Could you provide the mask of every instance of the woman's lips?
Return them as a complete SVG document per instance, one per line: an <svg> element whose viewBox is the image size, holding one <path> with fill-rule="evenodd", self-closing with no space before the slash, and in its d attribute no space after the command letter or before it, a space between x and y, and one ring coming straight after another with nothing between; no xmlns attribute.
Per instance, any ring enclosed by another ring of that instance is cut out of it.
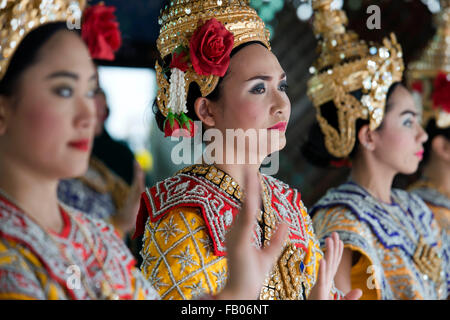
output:
<svg viewBox="0 0 450 320"><path fill-rule="evenodd" d="M414 154L420 159L424 158L423 157L423 155L424 151L422 151L424 150L420 151Z"/></svg>
<svg viewBox="0 0 450 320"><path fill-rule="evenodd" d="M88 139L84 139L86 140L81 140L70 142L69 141L69 146L73 148L77 149L81 151L89 151L90 145L90 140Z"/></svg>
<svg viewBox="0 0 450 320"><path fill-rule="evenodd" d="M276 130L285 131L287 126L287 122L280 122L275 125L267 129L272 130Z"/></svg>

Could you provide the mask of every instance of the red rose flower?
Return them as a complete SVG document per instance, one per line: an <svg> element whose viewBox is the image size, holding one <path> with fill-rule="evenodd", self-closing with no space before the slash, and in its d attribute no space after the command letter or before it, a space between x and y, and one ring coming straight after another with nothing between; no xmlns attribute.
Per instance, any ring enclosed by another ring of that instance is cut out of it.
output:
<svg viewBox="0 0 450 320"><path fill-rule="evenodd" d="M433 93L432 92L433 106L435 108L442 108L445 112L450 112L450 81L447 76L444 72L440 72L435 79Z"/></svg>
<svg viewBox="0 0 450 320"><path fill-rule="evenodd" d="M184 51L182 51L179 53L174 52L172 55L172 59L170 64L170 68L177 68L184 72L188 69L188 62L187 64L188 57L187 53Z"/></svg>
<svg viewBox="0 0 450 320"><path fill-rule="evenodd" d="M83 14L83 21L81 33L83 39L86 43L89 49L91 55L93 59L114 60L114 53L120 48L122 41L118 23L114 14L116 8L111 6L105 6L103 3L86 8Z"/></svg>
<svg viewBox="0 0 450 320"><path fill-rule="evenodd" d="M229 65L230 61L230 54L232 50L234 42L234 35L226 29L223 24L218 21L214 18L212 18L196 30L192 36L190 42L190 52L191 62L196 73L200 75L209 75L224 76Z"/></svg>
<svg viewBox="0 0 450 320"><path fill-rule="evenodd" d="M423 93L423 85L421 81L416 81L412 83L412 90L420 93Z"/></svg>

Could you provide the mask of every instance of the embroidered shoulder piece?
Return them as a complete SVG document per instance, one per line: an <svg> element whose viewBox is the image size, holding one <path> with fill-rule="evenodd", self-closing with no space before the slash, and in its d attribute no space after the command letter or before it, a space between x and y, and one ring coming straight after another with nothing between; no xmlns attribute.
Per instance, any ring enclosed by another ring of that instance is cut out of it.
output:
<svg viewBox="0 0 450 320"><path fill-rule="evenodd" d="M210 235L213 241L215 255L222 256L226 255L225 236L241 206L240 200L241 194L239 187L232 179L227 180L228 175L212 166L204 166L200 165L185 168L172 177L164 180L152 187L146 189L141 198L141 205L138 216L135 237L142 235L145 229L145 224L148 220L153 223L157 221L170 211L179 207L195 207L200 210L205 221ZM277 214L276 219L286 221L290 228L290 238L295 245L306 250L308 237L306 227L311 228L312 223L308 224L302 216L301 210L303 206L300 198L300 193L277 180L263 175L264 182L268 185L272 204Z"/></svg>
<svg viewBox="0 0 450 320"><path fill-rule="evenodd" d="M391 191L401 203L402 209L399 205L390 205L389 209L396 212L386 212L386 209L374 198L358 185L352 182L348 182L343 184L337 188L331 190L310 210L313 214L317 209L333 207L342 205L350 209L353 214L360 220L368 224L372 231L385 248L399 247L412 257L415 251L419 236L422 235L427 243L433 246L436 245L436 232L432 228L433 214L423 201L417 196L396 188ZM399 227L397 222L390 216L394 214L398 217L405 217L405 213L402 208L407 209L410 219L403 219L404 227ZM414 241L409 237L415 237ZM406 227L408 234L404 231Z"/></svg>
<svg viewBox="0 0 450 320"><path fill-rule="evenodd" d="M33 252L40 260L51 277L64 288L66 288L71 299L89 299L89 295L82 285L80 290L67 288L67 284L70 279L71 273L66 272L74 261L81 269L82 274L89 274L87 264L81 254L75 252L71 254L73 261L62 259L60 249L45 231L14 206L0 198L0 237L22 244ZM95 244L95 250L102 251L104 255L104 264L110 266L111 276L116 291L122 299L132 298L130 289L134 286L131 272L136 262L123 243L118 237L113 227L98 219L93 219L64 205L64 210L68 211L77 222L85 226L89 236ZM70 250L72 242L83 243L84 238L79 228L72 227L66 240L58 237L58 241ZM85 281L92 282L94 278L87 277ZM96 288L95 283L90 283L91 289Z"/></svg>
<svg viewBox="0 0 450 320"><path fill-rule="evenodd" d="M442 194L437 190L432 188L426 187L419 187L412 190L410 191L413 193L417 195L426 202L427 202L435 206L437 206L445 208L450 210L450 198Z"/></svg>
<svg viewBox="0 0 450 320"><path fill-rule="evenodd" d="M301 200L301 194L295 189L291 188L286 184L281 181L270 176L262 175L268 187L269 195L273 207L278 216L278 219L287 223L289 227L289 237L292 243L297 247L307 251L309 235L314 235L311 218L307 213L306 208Z"/></svg>

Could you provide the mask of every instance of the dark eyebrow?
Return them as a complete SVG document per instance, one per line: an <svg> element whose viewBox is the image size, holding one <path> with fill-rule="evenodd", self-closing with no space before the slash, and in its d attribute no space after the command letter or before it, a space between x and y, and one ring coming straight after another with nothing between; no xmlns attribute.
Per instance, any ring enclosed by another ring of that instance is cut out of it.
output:
<svg viewBox="0 0 450 320"><path fill-rule="evenodd" d="M270 76L262 75L258 75L256 76L255 76L246 80L247 81L249 81L259 79L265 81L269 81L273 78ZM280 77L280 79L282 79L286 77L286 73L283 72Z"/></svg>
<svg viewBox="0 0 450 320"><path fill-rule="evenodd" d="M410 114L415 117L419 116L418 115L418 113L414 111L408 110L403 111L400 115L401 116L405 114Z"/></svg>
<svg viewBox="0 0 450 320"><path fill-rule="evenodd" d="M52 79L61 77L70 78L76 81L79 79L79 76L75 73L68 71L57 71L47 76L46 79ZM95 80L96 78L96 74L94 73L89 79L89 81Z"/></svg>
<svg viewBox="0 0 450 320"><path fill-rule="evenodd" d="M78 80L79 78L80 77L76 74L68 71L57 71L47 76L46 79L52 79L61 77L70 78L74 80Z"/></svg>

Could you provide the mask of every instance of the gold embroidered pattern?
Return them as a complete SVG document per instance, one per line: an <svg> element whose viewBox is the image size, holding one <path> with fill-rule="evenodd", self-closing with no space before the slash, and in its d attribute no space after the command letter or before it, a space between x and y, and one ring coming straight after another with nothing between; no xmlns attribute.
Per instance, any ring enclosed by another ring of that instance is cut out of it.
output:
<svg viewBox="0 0 450 320"><path fill-rule="evenodd" d="M425 128L430 119L435 119L437 127L442 128L446 128L450 127L450 113L441 108L433 108L432 94L434 87L434 81L439 72L445 72L449 78L450 72L450 44L449 40L450 30L450 1L446 0L440 0L441 10L433 16L435 22L436 32L425 48L418 60L411 62L408 66L406 77L408 85L411 89L413 83L418 82L422 84L422 92L420 93L420 102L422 109L422 123Z"/></svg>
<svg viewBox="0 0 450 320"><path fill-rule="evenodd" d="M227 220L227 212L221 213L214 211L205 213L205 218L201 213L201 203L192 199L192 204L186 201L195 193L207 197L203 184L205 180L221 194L228 195L232 194L230 208L234 207L239 201L236 196L240 186L229 175L213 166L205 165L194 165L181 170L173 177L165 180L146 192L149 204L146 210L157 210L149 213L150 217L163 217L155 220L149 219L146 224L143 249L141 253L144 260L142 270L144 274L158 290L163 299L191 299L201 292L215 294L222 286L227 273L226 260L225 256L216 256L213 252L213 241L206 225L208 223L212 230L216 230L220 234L224 234L232 221ZM318 242L315 238L312 228L312 223L301 201L297 192L274 178L261 175L263 208L255 224L254 244L260 247L268 245L278 223L283 219L290 225L293 239L286 242L279 261L265 281L260 293L260 299L305 299L315 282L318 269L318 262L322 257ZM184 196L167 202L161 195L171 194L181 185L191 186L182 192L175 192ZM156 202L165 202L169 207L168 212L162 213L165 207L160 207ZM203 209L207 210L212 203L223 207L219 202L211 201ZM177 179L187 175L192 175L192 180ZM231 211L228 220L234 219ZM194 203L198 208L190 207ZM233 192L228 188L235 187Z"/></svg>
<svg viewBox="0 0 450 320"><path fill-rule="evenodd" d="M263 43L266 47L270 49L269 39L270 37L269 32L255 10L248 5L249 0L174 0L167 6L162 11L158 21L161 27L159 36L157 40L157 46L162 59L171 54L177 47L182 46L189 47L189 42L195 30L205 22L213 18L223 24L227 30L231 32L234 36L233 49L244 43L255 41ZM219 80L219 76L213 75L198 75L193 68L189 67L184 76L185 84L184 88L187 97L190 84L193 82L197 83L200 89L202 96L206 96L214 90ZM168 103L170 99L170 87L169 82L162 68L157 62L156 67L158 87L157 98L158 108L164 116L168 116Z"/></svg>
<svg viewBox="0 0 450 320"><path fill-rule="evenodd" d="M64 0L0 0L0 80L3 78L14 54L21 41L33 30L44 24L54 22L68 22L81 21L82 11L87 1L83 0L74 0L70 1Z"/></svg>
<svg viewBox="0 0 450 320"><path fill-rule="evenodd" d="M240 201L242 196L242 193L239 186L235 180L230 176L224 172L212 165L193 165L180 170L176 173L183 173L187 174L191 173L195 175L204 177L208 180L216 185L228 194L232 196L236 199Z"/></svg>
<svg viewBox="0 0 450 320"><path fill-rule="evenodd" d="M374 130L381 124L384 114L386 94L391 84L402 79L402 73L404 68L401 47L392 33L389 39L385 38L382 45L369 44L359 40L356 33L345 28L348 20L343 10L331 10L332 0L316 0L312 3L315 11L314 16L314 32L319 39L318 46L319 57L310 69L312 76L308 83L307 93L317 112L317 119L324 134L326 149L334 156L339 158L346 157L353 148L355 140L355 121L360 118L369 120L370 129ZM338 123L336 128L323 117L321 106L328 102L333 102L337 111ZM350 93L357 90L362 90L363 95L360 101L354 98Z"/></svg>

